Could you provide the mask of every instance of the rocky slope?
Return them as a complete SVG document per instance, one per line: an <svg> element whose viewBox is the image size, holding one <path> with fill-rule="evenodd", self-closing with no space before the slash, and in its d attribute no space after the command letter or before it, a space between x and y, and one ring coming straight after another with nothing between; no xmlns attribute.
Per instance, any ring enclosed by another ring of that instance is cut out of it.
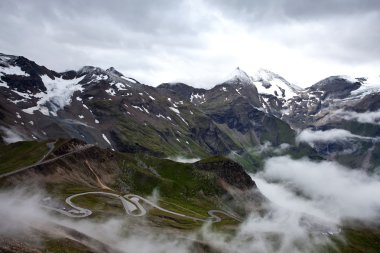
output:
<svg viewBox="0 0 380 253"><path fill-rule="evenodd" d="M369 138L347 138L338 142L334 137L329 141L317 141L309 145L321 156L330 159L337 159L350 166L373 169L379 162L375 153L379 148L376 139L380 132L378 125L379 95L378 81L364 78L352 78L345 76L335 76L329 77L304 90L290 83L280 76L267 70L261 70L251 76L238 67L226 81L209 89L198 89L182 83L165 83L155 87L151 87L121 73L112 67L106 70L100 68L88 66L75 70L58 73L23 57L0 54L0 132L2 141L7 143L19 140L43 140L61 138L75 138L83 141L123 152L142 152L161 157L180 155L188 157L205 157L211 155L228 155L235 154L247 161L253 161L252 148L259 148L268 143L275 148L289 146L297 149L296 136L300 131L310 128L314 131L324 131L332 129L342 129L359 136L364 135ZM366 159L366 164L353 163L345 158L354 153Z"/></svg>
<svg viewBox="0 0 380 253"><path fill-rule="evenodd" d="M242 154L247 149L270 140L275 146L285 142L292 143L294 132L287 124L271 114L266 113L262 105L261 98L255 86L239 81L236 77L209 90L198 89L182 84L162 84L156 88L142 84L132 78L125 76L113 68L105 70L94 67L84 67L77 71L70 71L59 73L50 70L22 57L1 55L1 70L0 97L1 101L0 116L1 133L5 142L11 142L12 138L21 139L38 140L62 138L77 138L89 143L96 143L101 146L124 152L143 152L161 156L179 155L201 157L209 155L228 155L232 150ZM281 125L281 130L276 129L276 125Z"/></svg>

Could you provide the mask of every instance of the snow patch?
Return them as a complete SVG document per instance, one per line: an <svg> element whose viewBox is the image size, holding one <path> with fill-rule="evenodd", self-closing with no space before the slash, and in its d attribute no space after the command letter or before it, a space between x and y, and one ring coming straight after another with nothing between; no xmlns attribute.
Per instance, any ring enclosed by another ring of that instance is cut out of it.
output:
<svg viewBox="0 0 380 253"><path fill-rule="evenodd" d="M112 147L111 143L108 138L107 138L105 134L102 134L103 139Z"/></svg>
<svg viewBox="0 0 380 253"><path fill-rule="evenodd" d="M166 117L161 114L157 114L159 115L156 115L156 117L166 119Z"/></svg>
<svg viewBox="0 0 380 253"><path fill-rule="evenodd" d="M47 116L50 114L57 116L56 112L61 109L66 105L70 104L72 95L76 91L83 91L83 87L79 83L85 76L71 80L67 80L59 78L52 79L46 75L42 75L41 78L47 90L46 92L40 92L34 96L39 99L36 106L25 109L22 110L28 114L32 114L36 111L39 111L43 114Z"/></svg>
<svg viewBox="0 0 380 253"><path fill-rule="evenodd" d="M173 107L169 107L169 109L175 112L175 113L180 114L180 111L177 109Z"/></svg>
<svg viewBox="0 0 380 253"><path fill-rule="evenodd" d="M288 82L280 76L274 73L264 69L260 69L252 78L253 83L257 89L260 94L267 94L286 99L287 100L297 95L297 91L301 90L300 88Z"/></svg>
<svg viewBox="0 0 380 253"><path fill-rule="evenodd" d="M106 80L109 78L108 75L102 74L98 75L96 75L96 79L97 81Z"/></svg>
<svg viewBox="0 0 380 253"><path fill-rule="evenodd" d="M21 69L19 66L11 66L7 67L0 67L0 76L1 74L6 75L11 75L26 76L30 76L29 74L22 70Z"/></svg>
<svg viewBox="0 0 380 253"><path fill-rule="evenodd" d="M127 89L126 89L125 84L120 83L116 83L115 85L119 91L120 90L129 90ZM129 84L128 86L130 87Z"/></svg>
<svg viewBox="0 0 380 253"><path fill-rule="evenodd" d="M203 100L201 103L204 103L205 101L205 95L203 94L197 94L199 93L194 94L192 93L190 98L190 102L193 102L194 99Z"/></svg>
<svg viewBox="0 0 380 253"><path fill-rule="evenodd" d="M105 90L109 95L114 96L116 95L116 93L114 89L112 88L108 88L110 89Z"/></svg>
<svg viewBox="0 0 380 253"><path fill-rule="evenodd" d="M128 77L122 76L120 77L128 81L134 83L138 83L133 79Z"/></svg>
<svg viewBox="0 0 380 253"><path fill-rule="evenodd" d="M4 83L0 81L0 87L4 87L9 89L10 87L6 84L8 83Z"/></svg>

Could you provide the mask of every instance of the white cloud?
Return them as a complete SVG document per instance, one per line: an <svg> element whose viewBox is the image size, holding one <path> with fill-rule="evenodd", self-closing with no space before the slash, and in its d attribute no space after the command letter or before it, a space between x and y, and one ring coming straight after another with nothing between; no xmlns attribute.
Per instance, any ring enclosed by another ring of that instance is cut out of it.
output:
<svg viewBox="0 0 380 253"><path fill-rule="evenodd" d="M183 163L194 163L202 159L198 158L188 158L180 156L175 156L177 157L168 157L167 159L178 162Z"/></svg>
<svg viewBox="0 0 380 253"><path fill-rule="evenodd" d="M139 229L139 226L132 226L127 219L113 218L112 217L107 220L98 221L85 219L81 220L64 218L61 216L53 216L40 206L41 200L47 195L42 192L30 189L17 189L19 190L8 191L0 193L0 236L10 236L15 239L19 238L24 238L34 232L36 228L40 230L44 230L53 237L64 236L65 232L59 232L54 226L57 224L78 231L99 241L121 252L136 252L137 248L139 252L146 253L150 253L155 252L159 253L174 252L185 253L189 252L190 241L181 240L170 237L164 233L156 233L147 229ZM133 227L133 231L127 231L126 227L129 229ZM34 243L39 237L33 237ZM89 247L96 247L92 243ZM141 219L142 225L144 222L143 217ZM80 238L74 238L80 241Z"/></svg>
<svg viewBox="0 0 380 253"><path fill-rule="evenodd" d="M340 129L332 129L324 131L319 130L315 131L313 131L310 129L305 129L298 134L296 138L296 142L305 142L312 146L314 146L315 143L320 142L331 142L335 141L351 139L352 138L370 139L372 138L366 137L365 137L353 134L350 132L346 130Z"/></svg>
<svg viewBox="0 0 380 253"><path fill-rule="evenodd" d="M335 115L342 118L346 120L355 120L361 123L367 123L380 125L380 111L369 112L357 113L359 112L350 111L346 111L340 110L336 112Z"/></svg>
<svg viewBox="0 0 380 253"><path fill-rule="evenodd" d="M18 141L22 141L26 140L19 134L15 131L4 127L0 127L0 129L3 133L3 135L2 137L4 142L10 144L8 143L20 142Z"/></svg>
<svg viewBox="0 0 380 253"><path fill-rule="evenodd" d="M145 222L143 217L133 221L133 226L128 219L111 218L104 220L80 219L71 219L49 214L46 210L41 208L40 201L47 196L43 192L34 194L31 189L4 192L0 193L0 235L10 235L16 238L18 234L29 233L34 227L45 228L54 223L76 230L100 241L122 252L133 252L137 249L144 253L159 252L157 253L174 252L184 253L193 252L192 244L193 240L206 241L210 246L223 252L237 253L242 252L285 253L314 252L319 246L331 243L328 234L341 231L335 226L343 219L348 217L369 220L377 220L380 216L380 179L374 176L370 177L363 172L350 170L333 162L314 162L307 160L293 160L288 157L277 157L269 159L266 163L264 171L253 176L259 188L266 197L273 202L266 207L268 211L264 216L254 212L248 216L234 235L210 229L209 224L204 225L201 230L175 237L160 230L149 229L150 222ZM158 190L151 193L154 199L159 199Z"/></svg>
<svg viewBox="0 0 380 253"><path fill-rule="evenodd" d="M374 220L380 217L380 179L375 176L369 176L365 172L357 170L351 170L340 165L334 162L322 161L324 162L314 162L307 160L293 160L288 157L276 157L268 160L262 173L253 177L258 179L258 186L268 198L274 202L291 210L304 212L322 218L338 221L344 218L355 218L369 220Z"/></svg>

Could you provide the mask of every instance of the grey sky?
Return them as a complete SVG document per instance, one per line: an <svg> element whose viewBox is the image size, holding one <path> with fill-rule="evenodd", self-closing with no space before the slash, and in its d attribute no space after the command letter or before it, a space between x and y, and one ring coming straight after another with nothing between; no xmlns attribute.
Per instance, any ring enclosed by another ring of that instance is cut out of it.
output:
<svg viewBox="0 0 380 253"><path fill-rule="evenodd" d="M357 76L380 75L380 0L322 0L318 1L296 0L278 0L274 1L256 0L185 0L181 1L169 0L156 1L138 0L60 0L1 0L0 5L0 15L1 29L0 52L23 55L58 71L90 65L106 68L114 66L126 75L132 76L147 84L156 85L162 82L173 81L183 81L198 86L208 87L222 80L238 66L252 74L260 67L269 69L282 75L290 81L302 86L307 86L329 75L344 74Z"/></svg>

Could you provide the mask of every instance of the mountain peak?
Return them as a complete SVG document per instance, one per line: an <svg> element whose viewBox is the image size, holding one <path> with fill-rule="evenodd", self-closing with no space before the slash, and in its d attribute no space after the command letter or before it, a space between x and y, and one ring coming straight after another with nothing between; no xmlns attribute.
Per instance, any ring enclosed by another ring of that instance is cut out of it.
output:
<svg viewBox="0 0 380 253"><path fill-rule="evenodd" d="M361 86L363 82L359 79L353 78L349 76L339 75L337 76L331 76L324 79L311 86L309 89L312 90L317 91L321 91L325 92L326 96L334 98L343 98L351 94L352 91L358 90Z"/></svg>
<svg viewBox="0 0 380 253"><path fill-rule="evenodd" d="M252 78L243 70L239 67L237 67L232 73L227 76L225 83L230 83L247 84L252 84Z"/></svg>
<svg viewBox="0 0 380 253"><path fill-rule="evenodd" d="M106 72L120 77L123 76L124 76L124 75L113 67L111 67L107 69Z"/></svg>
<svg viewBox="0 0 380 253"><path fill-rule="evenodd" d="M288 81L281 76L271 71L266 69L260 68L252 77L253 83L257 88L259 93L262 94L274 95L274 96L286 99L288 99L296 95L297 92L301 90L301 88L288 82Z"/></svg>
<svg viewBox="0 0 380 253"><path fill-rule="evenodd" d="M104 70L98 67L90 66L84 66L77 71L80 74L92 74L97 73L104 72Z"/></svg>

